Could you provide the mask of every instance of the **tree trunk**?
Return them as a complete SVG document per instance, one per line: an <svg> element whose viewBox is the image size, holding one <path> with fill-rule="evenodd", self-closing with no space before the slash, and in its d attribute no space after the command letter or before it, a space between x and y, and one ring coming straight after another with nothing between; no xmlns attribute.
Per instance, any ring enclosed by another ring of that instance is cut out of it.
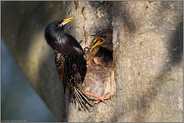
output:
<svg viewBox="0 0 184 123"><path fill-rule="evenodd" d="M93 2L84 2L2 2L2 36L16 61L26 76L33 87L42 98L54 114L55 114L57 121L97 122L101 121L106 122L137 122L181 122L183 109L182 89L182 77L183 73L182 69L183 33L183 23L182 19L183 15L183 2ZM85 80L86 84L93 83L92 86L86 87L85 90L92 92L98 95L104 95L108 94L112 97L107 101L108 105L101 102L93 107L90 112L80 111L64 98L63 87L59 81L54 61L54 54L52 50L47 44L44 38L44 29L47 24L54 20L62 19L73 16L74 20L66 27L65 32L72 34L79 42L81 40L89 45L94 37L90 36L101 29L113 29L113 67L101 68L101 77L96 69L100 66L89 66Z"/></svg>

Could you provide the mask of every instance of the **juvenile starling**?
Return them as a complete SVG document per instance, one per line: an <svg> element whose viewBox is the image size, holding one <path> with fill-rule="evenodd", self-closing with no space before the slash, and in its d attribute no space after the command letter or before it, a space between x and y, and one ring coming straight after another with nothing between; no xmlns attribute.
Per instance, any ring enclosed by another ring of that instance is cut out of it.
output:
<svg viewBox="0 0 184 123"><path fill-rule="evenodd" d="M103 98L97 96L89 93L83 93L82 88L82 84L84 80L86 73L87 69L86 65L86 61L84 58L84 53L82 47L74 37L64 32L64 26L68 23L74 19L72 17L59 21L55 21L46 26L45 33L45 38L47 42L52 48L54 50L55 56L55 62L59 77L60 80L64 86L64 92L66 88L67 87L70 93L71 100L74 101L75 104L78 103L79 109L83 108L88 110L88 106L93 107L93 106L90 102L88 97L86 95L95 97L99 99L104 102L105 102Z"/></svg>
<svg viewBox="0 0 184 123"><path fill-rule="evenodd" d="M92 61L98 65L101 64L103 67L103 63L105 66L110 65L105 63L110 63L110 60L111 62L113 58L112 57L113 50L112 37L112 29L104 29L102 30L101 30L97 32L93 35L91 36L95 36L94 37L92 41L92 45L91 43L90 48L86 49L85 55L88 63L93 63Z"/></svg>
<svg viewBox="0 0 184 123"><path fill-rule="evenodd" d="M112 37L112 29L105 29L98 31L95 35L91 35L96 37L94 39L95 41L92 45L91 50L98 46L102 47L111 51L113 50Z"/></svg>

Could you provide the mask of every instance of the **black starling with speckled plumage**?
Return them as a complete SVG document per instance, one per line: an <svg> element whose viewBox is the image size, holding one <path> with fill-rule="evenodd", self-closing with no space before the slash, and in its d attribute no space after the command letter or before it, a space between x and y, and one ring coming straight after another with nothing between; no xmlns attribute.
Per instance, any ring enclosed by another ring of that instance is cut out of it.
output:
<svg viewBox="0 0 184 123"><path fill-rule="evenodd" d="M70 93L70 97L72 101L74 101L75 104L78 103L79 109L83 108L88 110L89 105L90 107L94 106L89 102L89 98L82 92L82 84L84 80L86 73L87 68L86 67L86 61L84 58L84 53L82 48L76 39L72 36L64 32L64 26L69 22L73 20L73 18L69 18L59 21L55 21L46 26L45 33L45 38L48 44L53 48L55 55L55 62L58 72L60 81L62 82L64 86L64 91L67 87Z"/></svg>

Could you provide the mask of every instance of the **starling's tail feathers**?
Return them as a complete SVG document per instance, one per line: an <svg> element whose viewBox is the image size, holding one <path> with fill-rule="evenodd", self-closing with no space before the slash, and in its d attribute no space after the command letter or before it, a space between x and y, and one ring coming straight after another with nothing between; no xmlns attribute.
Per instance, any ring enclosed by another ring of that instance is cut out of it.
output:
<svg viewBox="0 0 184 123"><path fill-rule="evenodd" d="M93 106L90 102L87 96L81 92L78 88L75 88L73 94L74 102L75 104L78 103L79 109L87 109L89 112L88 106L93 107Z"/></svg>

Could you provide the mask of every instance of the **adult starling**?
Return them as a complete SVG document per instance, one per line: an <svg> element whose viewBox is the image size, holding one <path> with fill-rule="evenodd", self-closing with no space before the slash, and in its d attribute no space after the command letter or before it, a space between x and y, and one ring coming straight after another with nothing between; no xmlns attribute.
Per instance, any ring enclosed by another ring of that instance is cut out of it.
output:
<svg viewBox="0 0 184 123"><path fill-rule="evenodd" d="M62 82L64 86L64 91L67 87L70 93L71 100L74 101L75 104L78 103L79 109L83 108L88 110L88 106L93 107L93 106L90 102L88 97L85 95L96 97L101 100L104 101L104 99L90 93L86 93L84 94L82 90L82 84L84 80L86 73L87 69L86 65L86 61L84 58L84 53L82 47L74 37L64 32L64 26L68 23L74 19L72 17L59 21L55 21L47 25L46 29L45 30L45 38L47 42L52 48L54 50L55 56L55 62L59 76L60 81Z"/></svg>
<svg viewBox="0 0 184 123"><path fill-rule="evenodd" d="M95 40L94 38L95 41L92 45L91 50L98 46L102 47L111 51L113 50L112 37L112 29L104 29L99 31L94 35L91 36L95 36Z"/></svg>

